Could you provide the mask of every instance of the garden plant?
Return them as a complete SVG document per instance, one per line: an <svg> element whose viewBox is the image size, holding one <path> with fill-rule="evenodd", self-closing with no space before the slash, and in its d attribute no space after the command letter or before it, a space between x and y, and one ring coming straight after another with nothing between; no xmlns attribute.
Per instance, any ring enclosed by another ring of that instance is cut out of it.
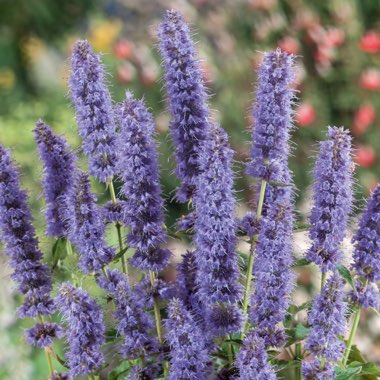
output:
<svg viewBox="0 0 380 380"><path fill-rule="evenodd" d="M27 343L45 350L50 379L167 379L174 380L237 379L270 380L280 378L286 369L297 379L376 379L380 372L375 363L367 362L354 344L362 309L380 309L380 296L377 284L380 279L380 185L375 188L361 213L353 238L353 253L348 266L343 265L343 243L352 213L355 176L350 133L342 127L327 127L325 140L319 143L315 164L311 213L307 227L298 224L295 211L296 188L288 164L291 149L292 117L296 96L293 84L297 57L278 49L264 54L258 73L253 111L252 141L245 174L251 177L256 196L250 212L241 219L236 216L237 201L234 191L234 155L225 132L211 117L200 64L188 26L177 11L167 11L158 31L159 48L163 61L165 90L171 118L170 127L176 165L175 174L182 183L170 201L186 204L189 210L174 227L165 225L164 199L161 188L154 120L146 103L128 91L122 104L114 104L108 90L105 68L86 40L77 41L72 52L69 86L84 156L88 159L88 171L81 171L76 151L41 119L35 123L34 134L38 152L44 168L42 185L45 199L46 235L55 241L50 259L42 253L32 222L26 191L21 189L19 172L9 150L0 145L0 237L13 272L12 277L24 299L18 311L18 317L34 319L34 325L24 332ZM320 286L314 299L299 305L291 300L297 284L297 267L316 266L320 274ZM173 282L165 282L160 275L175 255L167 247L168 238L185 242L193 248L183 253ZM302 258L294 258L293 234L301 228L307 228L311 244ZM99 181L109 193L110 202L100 205L91 189L91 181ZM249 255L237 251L239 240L250 243ZM119 244L115 248L107 237L113 228ZM306 325L299 322L299 314L306 311L308 316Z"/></svg>

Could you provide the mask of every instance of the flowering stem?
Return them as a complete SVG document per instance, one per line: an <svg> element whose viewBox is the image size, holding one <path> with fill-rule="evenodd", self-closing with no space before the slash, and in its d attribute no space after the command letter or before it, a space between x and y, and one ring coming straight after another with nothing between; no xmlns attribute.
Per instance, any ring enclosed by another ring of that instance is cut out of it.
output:
<svg viewBox="0 0 380 380"><path fill-rule="evenodd" d="M295 348L295 358L298 362L299 360L299 365L295 367L295 379L298 380L302 380L301 362L302 358L302 350L301 343L296 343Z"/></svg>
<svg viewBox="0 0 380 380"><path fill-rule="evenodd" d="M247 272L246 275L246 279L244 295L243 304L243 311L246 316L247 313L248 305L251 288L252 280L252 272L253 268L254 260L255 240L253 239L251 243L250 253ZM259 200L256 217L257 222L261 216L265 193L267 182L264 180L262 180L261 184ZM243 332L246 333L248 326L248 322L246 322Z"/></svg>
<svg viewBox="0 0 380 380"><path fill-rule="evenodd" d="M156 323L157 333L158 339L161 345L162 343L163 345L162 325L159 303L157 297L154 297L154 311ZM153 288L155 286L155 282L156 278L155 272L149 271L150 279Z"/></svg>
<svg viewBox="0 0 380 380"><path fill-rule="evenodd" d="M54 370L50 353L51 353L51 351L49 347L45 347L44 350L46 357L48 365L49 370L49 374L52 375L54 371ZM42 316L38 316L38 319L41 324L44 324L44 320Z"/></svg>
<svg viewBox="0 0 380 380"><path fill-rule="evenodd" d="M121 231L121 227L120 223L116 222L115 224L117 231L119 247L120 251L123 251L124 247L123 242ZM110 193L112 203L115 204L117 203L117 200L112 180L111 178L108 182ZM122 269L123 271L126 275L128 278L128 269L124 254L121 257Z"/></svg>
<svg viewBox="0 0 380 380"><path fill-rule="evenodd" d="M321 289L325 286L326 282L326 272L322 272L321 281Z"/></svg>
<svg viewBox="0 0 380 380"><path fill-rule="evenodd" d="M353 342L354 337L356 333L359 324L360 318L360 308L356 308L358 309L355 311L353 324L351 330L347 344L343 360L343 364L346 365L348 360L351 349Z"/></svg>

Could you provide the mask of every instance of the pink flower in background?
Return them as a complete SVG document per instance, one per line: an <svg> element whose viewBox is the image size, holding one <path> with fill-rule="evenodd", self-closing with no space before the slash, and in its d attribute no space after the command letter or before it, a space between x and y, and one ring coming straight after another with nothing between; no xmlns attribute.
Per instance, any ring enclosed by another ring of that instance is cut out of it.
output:
<svg viewBox="0 0 380 380"><path fill-rule="evenodd" d="M357 111L354 118L354 121L352 130L354 134L359 135L360 135L367 131L368 127L375 121L376 117L376 113L375 108L370 104L366 104L368 105L362 105Z"/></svg>
<svg viewBox="0 0 380 380"><path fill-rule="evenodd" d="M316 112L314 107L309 103L302 103L296 112L296 116L295 118L297 123L301 126L305 127L311 124L315 121L316 116Z"/></svg>
<svg viewBox="0 0 380 380"><path fill-rule="evenodd" d="M123 39L121 40L120 40L115 44L113 48L113 52L116 58L121 59L130 59L132 55L133 51L133 47L131 42L127 40Z"/></svg>
<svg viewBox="0 0 380 380"><path fill-rule="evenodd" d="M339 47L340 46L344 43L345 39L345 34L343 30L338 28L332 27L328 29L327 29L325 37L325 42L331 46L335 47Z"/></svg>
<svg viewBox="0 0 380 380"><path fill-rule="evenodd" d="M378 32L371 30L373 31L369 31L361 38L360 45L360 49L365 52L368 53L374 54L380 52L380 35Z"/></svg>
<svg viewBox="0 0 380 380"><path fill-rule="evenodd" d="M359 82L360 86L365 89L373 91L379 91L380 89L380 71L376 69L372 68L368 69L361 74Z"/></svg>
<svg viewBox="0 0 380 380"><path fill-rule="evenodd" d="M281 50L290 54L298 54L300 50L300 46L298 41L294 38L289 36L287 36L282 39L282 40L279 41L278 45L281 49Z"/></svg>
<svg viewBox="0 0 380 380"><path fill-rule="evenodd" d="M370 167L374 165L376 161L376 155L375 151L373 147L368 145L359 145L356 150L355 155L355 162L359 165L363 167Z"/></svg>

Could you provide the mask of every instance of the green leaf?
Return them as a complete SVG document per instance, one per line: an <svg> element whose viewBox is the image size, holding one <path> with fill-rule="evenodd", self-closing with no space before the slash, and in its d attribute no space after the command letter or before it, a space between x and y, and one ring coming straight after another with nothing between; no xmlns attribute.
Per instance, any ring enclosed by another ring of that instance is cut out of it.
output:
<svg viewBox="0 0 380 380"><path fill-rule="evenodd" d="M295 331L295 335L296 339L301 340L303 340L308 334L310 330L310 328L308 328L303 325L299 323L300 324L297 324Z"/></svg>
<svg viewBox="0 0 380 380"><path fill-rule="evenodd" d="M343 265L339 265L337 268L340 274L347 283L354 289L355 289L354 284L354 282L351 275L350 271Z"/></svg>
<svg viewBox="0 0 380 380"><path fill-rule="evenodd" d="M351 350L349 356L348 363L355 362L363 363L363 365L366 361L362 355L362 354L356 345L351 346Z"/></svg>
<svg viewBox="0 0 380 380"><path fill-rule="evenodd" d="M380 375L380 369L375 363L369 362L367 363L365 363L362 367L362 373L361 371L362 378L364 378L370 380L377 380Z"/></svg>
<svg viewBox="0 0 380 380"><path fill-rule="evenodd" d="M356 375L360 373L362 369L361 365L360 367L356 367L352 368L348 367L349 368L336 368L334 380L346 380L351 379Z"/></svg>
<svg viewBox="0 0 380 380"><path fill-rule="evenodd" d="M121 376L126 374L129 371L130 367L129 363L126 361L125 361L111 371L108 376L108 380L117 380L121 379ZM123 378L125 377L124 375Z"/></svg>
<svg viewBox="0 0 380 380"><path fill-rule="evenodd" d="M124 248L122 249L124 250L119 251L114 257L113 261L117 261L118 260L126 253L129 248L130 247L126 247Z"/></svg>
<svg viewBox="0 0 380 380"><path fill-rule="evenodd" d="M58 238L55 242L52 248L52 271L55 269L59 261L59 260L63 260L67 255L66 246L66 239L64 238Z"/></svg>
<svg viewBox="0 0 380 380"><path fill-rule="evenodd" d="M301 267L309 265L310 263L306 258L302 258L297 260L292 264L292 267Z"/></svg>

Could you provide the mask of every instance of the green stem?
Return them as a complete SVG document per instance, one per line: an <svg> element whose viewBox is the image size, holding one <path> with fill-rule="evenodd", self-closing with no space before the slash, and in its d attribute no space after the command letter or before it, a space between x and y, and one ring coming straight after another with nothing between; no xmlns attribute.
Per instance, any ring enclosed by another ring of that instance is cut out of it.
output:
<svg viewBox="0 0 380 380"><path fill-rule="evenodd" d="M162 325L160 310L159 306L159 302L157 298L158 297L154 297L154 313L156 322L156 326L158 339L161 345L163 344ZM155 282L156 278L155 272L149 271L150 279L153 288L155 286Z"/></svg>
<svg viewBox="0 0 380 380"><path fill-rule="evenodd" d="M252 281L252 273L254 261L255 242L256 241L252 240L250 249L250 253L247 272L246 275L246 280L244 293L243 304L243 312L245 316L247 313L248 306L251 289ZM264 200L267 183L265 180L262 180L261 184L259 200L256 216L256 220L259 221L261 217ZM248 326L248 320L243 328L243 333L246 333Z"/></svg>
<svg viewBox="0 0 380 380"><path fill-rule="evenodd" d="M302 380L301 359L302 361L302 350L301 343L296 343L295 348L295 359L299 362L297 366L295 368L295 379L298 380Z"/></svg>
<svg viewBox="0 0 380 380"><path fill-rule="evenodd" d="M326 272L322 272L321 281L321 290L323 289L326 283Z"/></svg>
<svg viewBox="0 0 380 380"><path fill-rule="evenodd" d="M160 344L163 345L164 340L163 342L162 323L160 309L159 305L159 301L156 296L155 298L154 296L154 312L156 324L157 333L158 339ZM150 280L153 288L155 285L156 276L155 272L149 271ZM166 380L168 373L168 362L164 359L163 366L164 373L164 377Z"/></svg>
<svg viewBox="0 0 380 380"><path fill-rule="evenodd" d="M234 362L235 352L233 345L231 341L232 341L232 336L233 335L229 334L228 337L230 341L230 342L227 343L228 363L229 362L230 367L232 367Z"/></svg>
<svg viewBox="0 0 380 380"><path fill-rule="evenodd" d="M53 366L50 352L50 348L49 347L45 347L44 350L46 357L48 365L49 370L49 374L52 375L54 371L54 370ZM42 324L44 324L44 320L42 315L41 317L40 315L37 317L39 322Z"/></svg>
<svg viewBox="0 0 380 380"><path fill-rule="evenodd" d="M354 319L349 337L346 348L343 361L343 364L346 365L348 360L351 349L353 342L354 337L356 333L359 324L360 318L360 308L359 308L355 311L354 318Z"/></svg>
<svg viewBox="0 0 380 380"><path fill-rule="evenodd" d="M112 179L111 179L107 182L109 189L112 203L115 204L117 203L117 200L115 191ZM115 223L115 224L117 231L119 247L119 248L121 252L124 248L121 230L121 226L120 223ZM126 275L128 278L128 268L126 260L123 253L121 258L122 268L123 271Z"/></svg>

